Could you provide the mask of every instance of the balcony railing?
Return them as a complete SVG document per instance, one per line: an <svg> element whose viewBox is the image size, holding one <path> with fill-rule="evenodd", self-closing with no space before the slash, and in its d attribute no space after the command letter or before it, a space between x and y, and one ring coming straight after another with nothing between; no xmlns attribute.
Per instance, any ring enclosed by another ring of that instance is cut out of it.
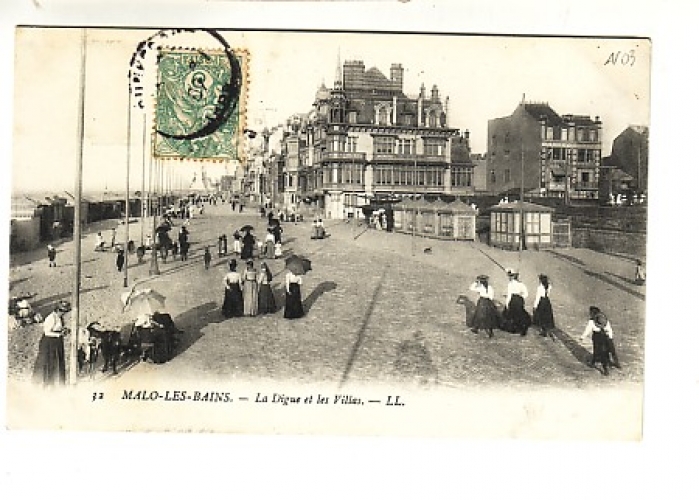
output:
<svg viewBox="0 0 699 500"><path fill-rule="evenodd" d="M565 191L566 187L565 183L563 182L550 182L548 185L548 190L555 191Z"/></svg>
<svg viewBox="0 0 699 500"><path fill-rule="evenodd" d="M366 154L361 152L352 152L330 151L324 151L322 154L322 160L335 160L356 161L363 162L366 158Z"/></svg>
<svg viewBox="0 0 699 500"><path fill-rule="evenodd" d="M429 155L423 154L417 155L413 154L393 153L373 153L373 161L409 162L436 163L446 163L446 155Z"/></svg>
<svg viewBox="0 0 699 500"><path fill-rule="evenodd" d="M598 189L598 184L594 182L577 182L573 187L577 189L591 190L595 190Z"/></svg>

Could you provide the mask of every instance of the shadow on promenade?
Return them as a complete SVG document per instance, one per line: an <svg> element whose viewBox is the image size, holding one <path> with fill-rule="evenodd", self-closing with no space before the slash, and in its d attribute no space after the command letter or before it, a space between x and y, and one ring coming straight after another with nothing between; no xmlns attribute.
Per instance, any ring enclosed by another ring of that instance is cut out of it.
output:
<svg viewBox="0 0 699 500"><path fill-rule="evenodd" d="M226 320L221 311L221 304L213 301L210 301L193 308L177 316L174 320L176 327L184 333L181 336L179 345L175 354L173 357L176 357L183 353L203 336L202 329L210 324L220 323Z"/></svg>
<svg viewBox="0 0 699 500"><path fill-rule="evenodd" d="M412 338L403 341L396 347L396 351L394 363L394 369L400 378L410 381L414 381L421 385L438 384L438 371L434 364L429 350L425 344L425 339L421 332L415 332Z"/></svg>
<svg viewBox="0 0 699 500"><path fill-rule="evenodd" d="M369 305L360 326L355 343L353 347L341 379L339 385L341 387L347 382L350 373L356 360L359 350L364 341L369 322L373 313L374 308L386 277L389 268L386 267L378 282L370 300Z"/></svg>
<svg viewBox="0 0 699 500"><path fill-rule="evenodd" d="M591 358L591 353L587 349L582 346L572 337L567 333L557 328L551 332L569 351L580 363L585 364Z"/></svg>
<svg viewBox="0 0 699 500"><path fill-rule="evenodd" d="M337 287L337 283L333 281L324 281L316 286L316 287L303 301L304 312L308 313L317 300L325 293L335 290Z"/></svg>
<svg viewBox="0 0 699 500"><path fill-rule="evenodd" d="M585 273L590 276L594 277L618 289L636 297L642 300L645 300L645 295L624 285L623 285L603 274L587 270L585 270Z"/></svg>

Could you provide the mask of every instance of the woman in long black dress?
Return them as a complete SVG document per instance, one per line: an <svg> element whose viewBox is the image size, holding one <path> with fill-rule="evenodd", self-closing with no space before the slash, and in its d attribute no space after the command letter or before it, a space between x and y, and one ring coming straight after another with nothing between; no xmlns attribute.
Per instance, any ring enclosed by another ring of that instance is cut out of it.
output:
<svg viewBox="0 0 699 500"><path fill-rule="evenodd" d="M552 306L549 298L551 287L548 277L542 274L539 277L539 283L534 304L533 315L533 324L541 329L540 335L545 337L550 336L555 339L552 331L555 327Z"/></svg>
<svg viewBox="0 0 699 500"><path fill-rule="evenodd" d="M488 276L483 275L479 275L474 283L470 285L470 290L478 293L479 297L474 314L470 322L472 331L477 334L480 329L485 329L488 333L489 338L493 338L493 329L498 328L500 322L499 313L493 302L494 294L494 288L488 284Z"/></svg>
<svg viewBox="0 0 699 500"><path fill-rule="evenodd" d="M258 294L259 305L258 308L258 314L268 314L276 312L276 304L271 286L272 278L272 274L268 267L265 263L262 263L258 277L258 285L259 283Z"/></svg>
<svg viewBox="0 0 699 500"><path fill-rule="evenodd" d="M67 329L64 324L64 317L66 313L70 311L70 304L62 300L50 315L44 320L43 327L44 332L39 344L39 350L37 360L34 369L33 378L34 382L46 386L56 385L58 384L63 385L66 381L65 354L63 337L67 333Z"/></svg>
<svg viewBox="0 0 699 500"><path fill-rule="evenodd" d="M253 252L255 241L255 239L250 232L251 231L246 231L242 239L242 246L241 259L248 260L253 258Z"/></svg>
<svg viewBox="0 0 699 500"><path fill-rule="evenodd" d="M237 263L234 259L229 262L229 270L224 279L224 284L225 288L224 295L224 300L222 308L222 313L226 318L243 316L243 305L242 282L241 275L236 271Z"/></svg>
<svg viewBox="0 0 699 500"><path fill-rule="evenodd" d="M304 317L304 312L301 297L301 293L302 277L296 275L291 272L288 272L285 280L285 302L284 317L287 319L294 319Z"/></svg>
<svg viewBox="0 0 699 500"><path fill-rule="evenodd" d="M526 287L523 283L519 281L519 273L513 270L508 270L507 273L510 280L507 287L506 304L503 314L503 319L502 328L511 333L518 333L522 336L526 335L532 320L530 315L525 309L525 304L524 299L528 298L528 292Z"/></svg>

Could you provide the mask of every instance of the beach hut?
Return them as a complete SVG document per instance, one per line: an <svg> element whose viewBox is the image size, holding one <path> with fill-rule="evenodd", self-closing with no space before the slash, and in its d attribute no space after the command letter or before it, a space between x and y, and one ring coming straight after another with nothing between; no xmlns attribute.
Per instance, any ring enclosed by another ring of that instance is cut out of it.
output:
<svg viewBox="0 0 699 500"><path fill-rule="evenodd" d="M524 249L537 249L552 246L552 215L555 209L527 202L515 202L499 204L489 208L490 218L490 242L491 246L514 250L519 249L521 233L524 233ZM519 215L524 214L524 225Z"/></svg>
<svg viewBox="0 0 699 500"><path fill-rule="evenodd" d="M10 250L14 252L28 250L38 247L41 239L41 210L36 202L23 196L12 197L11 203L10 232Z"/></svg>
<svg viewBox="0 0 699 500"><path fill-rule="evenodd" d="M399 232L404 232L404 228L406 224L407 220L407 200L403 200L393 206L394 212L394 231Z"/></svg>
<svg viewBox="0 0 699 500"><path fill-rule="evenodd" d="M435 229L436 212L432 202L428 202L427 200L421 199L416 202L414 208L416 215L416 232L417 232L424 236L433 236L436 234Z"/></svg>
<svg viewBox="0 0 699 500"><path fill-rule="evenodd" d="M417 206L419 202L409 199L405 199L395 206L396 214L396 218L400 218L400 229L397 225L394 230L412 234L413 230L418 231L416 226L417 218Z"/></svg>
<svg viewBox="0 0 699 500"><path fill-rule="evenodd" d="M447 205L440 213L440 236L461 240L468 240L472 241L476 239L476 219L477 213L471 206L458 199Z"/></svg>
<svg viewBox="0 0 699 500"><path fill-rule="evenodd" d="M432 203L430 207L434 214L434 235L438 237L446 237L451 238L453 234L453 227L451 213L448 209L449 204L439 198Z"/></svg>

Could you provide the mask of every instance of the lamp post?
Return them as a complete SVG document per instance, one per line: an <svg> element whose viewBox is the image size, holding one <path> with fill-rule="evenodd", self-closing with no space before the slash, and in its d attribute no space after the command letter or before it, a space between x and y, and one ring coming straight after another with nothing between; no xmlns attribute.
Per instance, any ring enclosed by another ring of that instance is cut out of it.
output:
<svg viewBox="0 0 699 500"><path fill-rule="evenodd" d="M412 140L413 152L413 166L414 166L412 178L413 188L413 200L416 204L417 200L417 183L416 185L417 177L417 137ZM417 222L416 205L414 205L413 210L411 216L411 224L412 228L411 235L411 255L415 256L415 237L416 231L415 227Z"/></svg>
<svg viewBox="0 0 699 500"><path fill-rule="evenodd" d="M520 265L521 263L521 259L522 251L524 248L525 231L524 212L524 155L525 157L524 148L524 143L522 137L521 161L520 184L520 220L519 257Z"/></svg>

